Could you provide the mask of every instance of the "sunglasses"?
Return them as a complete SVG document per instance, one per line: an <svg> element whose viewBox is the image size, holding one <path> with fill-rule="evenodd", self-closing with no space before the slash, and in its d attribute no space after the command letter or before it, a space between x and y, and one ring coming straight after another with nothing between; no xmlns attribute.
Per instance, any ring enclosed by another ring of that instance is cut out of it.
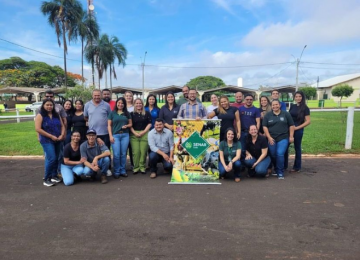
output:
<svg viewBox="0 0 360 260"><path fill-rule="evenodd" d="M44 96L47 98L53 98L55 96Z"/></svg>

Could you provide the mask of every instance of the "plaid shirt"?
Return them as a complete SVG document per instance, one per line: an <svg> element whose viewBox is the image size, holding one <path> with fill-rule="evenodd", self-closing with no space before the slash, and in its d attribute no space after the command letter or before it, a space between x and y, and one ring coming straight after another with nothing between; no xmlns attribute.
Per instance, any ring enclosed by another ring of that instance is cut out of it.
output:
<svg viewBox="0 0 360 260"><path fill-rule="evenodd" d="M207 114L207 110L206 109L202 104L202 103L196 101L192 106L190 103L191 102L188 102L184 104L181 105L180 110L178 114L178 119L196 119L197 117L202 118L206 118Z"/></svg>

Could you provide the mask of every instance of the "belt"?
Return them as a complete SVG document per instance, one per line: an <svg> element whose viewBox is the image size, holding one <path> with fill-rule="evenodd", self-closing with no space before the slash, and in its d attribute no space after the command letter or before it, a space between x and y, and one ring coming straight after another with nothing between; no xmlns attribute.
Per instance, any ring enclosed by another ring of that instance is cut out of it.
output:
<svg viewBox="0 0 360 260"><path fill-rule="evenodd" d="M126 132L123 131L118 131L118 134L122 134Z"/></svg>

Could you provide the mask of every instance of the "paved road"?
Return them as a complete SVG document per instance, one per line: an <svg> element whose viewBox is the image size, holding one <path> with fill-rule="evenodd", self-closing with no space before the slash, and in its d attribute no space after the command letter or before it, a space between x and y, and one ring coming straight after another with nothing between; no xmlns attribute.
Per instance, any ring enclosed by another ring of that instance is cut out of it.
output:
<svg viewBox="0 0 360 260"><path fill-rule="evenodd" d="M246 179L237 184L230 180L224 180L221 185L168 185L169 175L162 175L151 181L148 175L130 175L127 179L111 180L105 185L83 181L71 187L66 187L62 184L50 188L42 186L43 164L42 159L2 159L0 161L0 259L137 259L341 259L360 259L360 168L359 159L325 158L305 158L304 163L306 167L302 173L287 175L283 182L275 178L263 179Z"/></svg>

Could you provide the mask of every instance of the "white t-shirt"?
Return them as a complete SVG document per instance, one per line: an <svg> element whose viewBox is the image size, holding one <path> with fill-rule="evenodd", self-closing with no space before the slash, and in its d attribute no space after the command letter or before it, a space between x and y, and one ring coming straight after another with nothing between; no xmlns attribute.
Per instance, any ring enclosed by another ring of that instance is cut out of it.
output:
<svg viewBox="0 0 360 260"><path fill-rule="evenodd" d="M214 109L218 108L218 106L210 105L207 107L207 114L211 114L209 113L213 112ZM211 119L218 119L218 117L216 116Z"/></svg>
<svg viewBox="0 0 360 260"><path fill-rule="evenodd" d="M130 106L132 107L127 107L127 111L130 113L134 111L134 106Z"/></svg>

